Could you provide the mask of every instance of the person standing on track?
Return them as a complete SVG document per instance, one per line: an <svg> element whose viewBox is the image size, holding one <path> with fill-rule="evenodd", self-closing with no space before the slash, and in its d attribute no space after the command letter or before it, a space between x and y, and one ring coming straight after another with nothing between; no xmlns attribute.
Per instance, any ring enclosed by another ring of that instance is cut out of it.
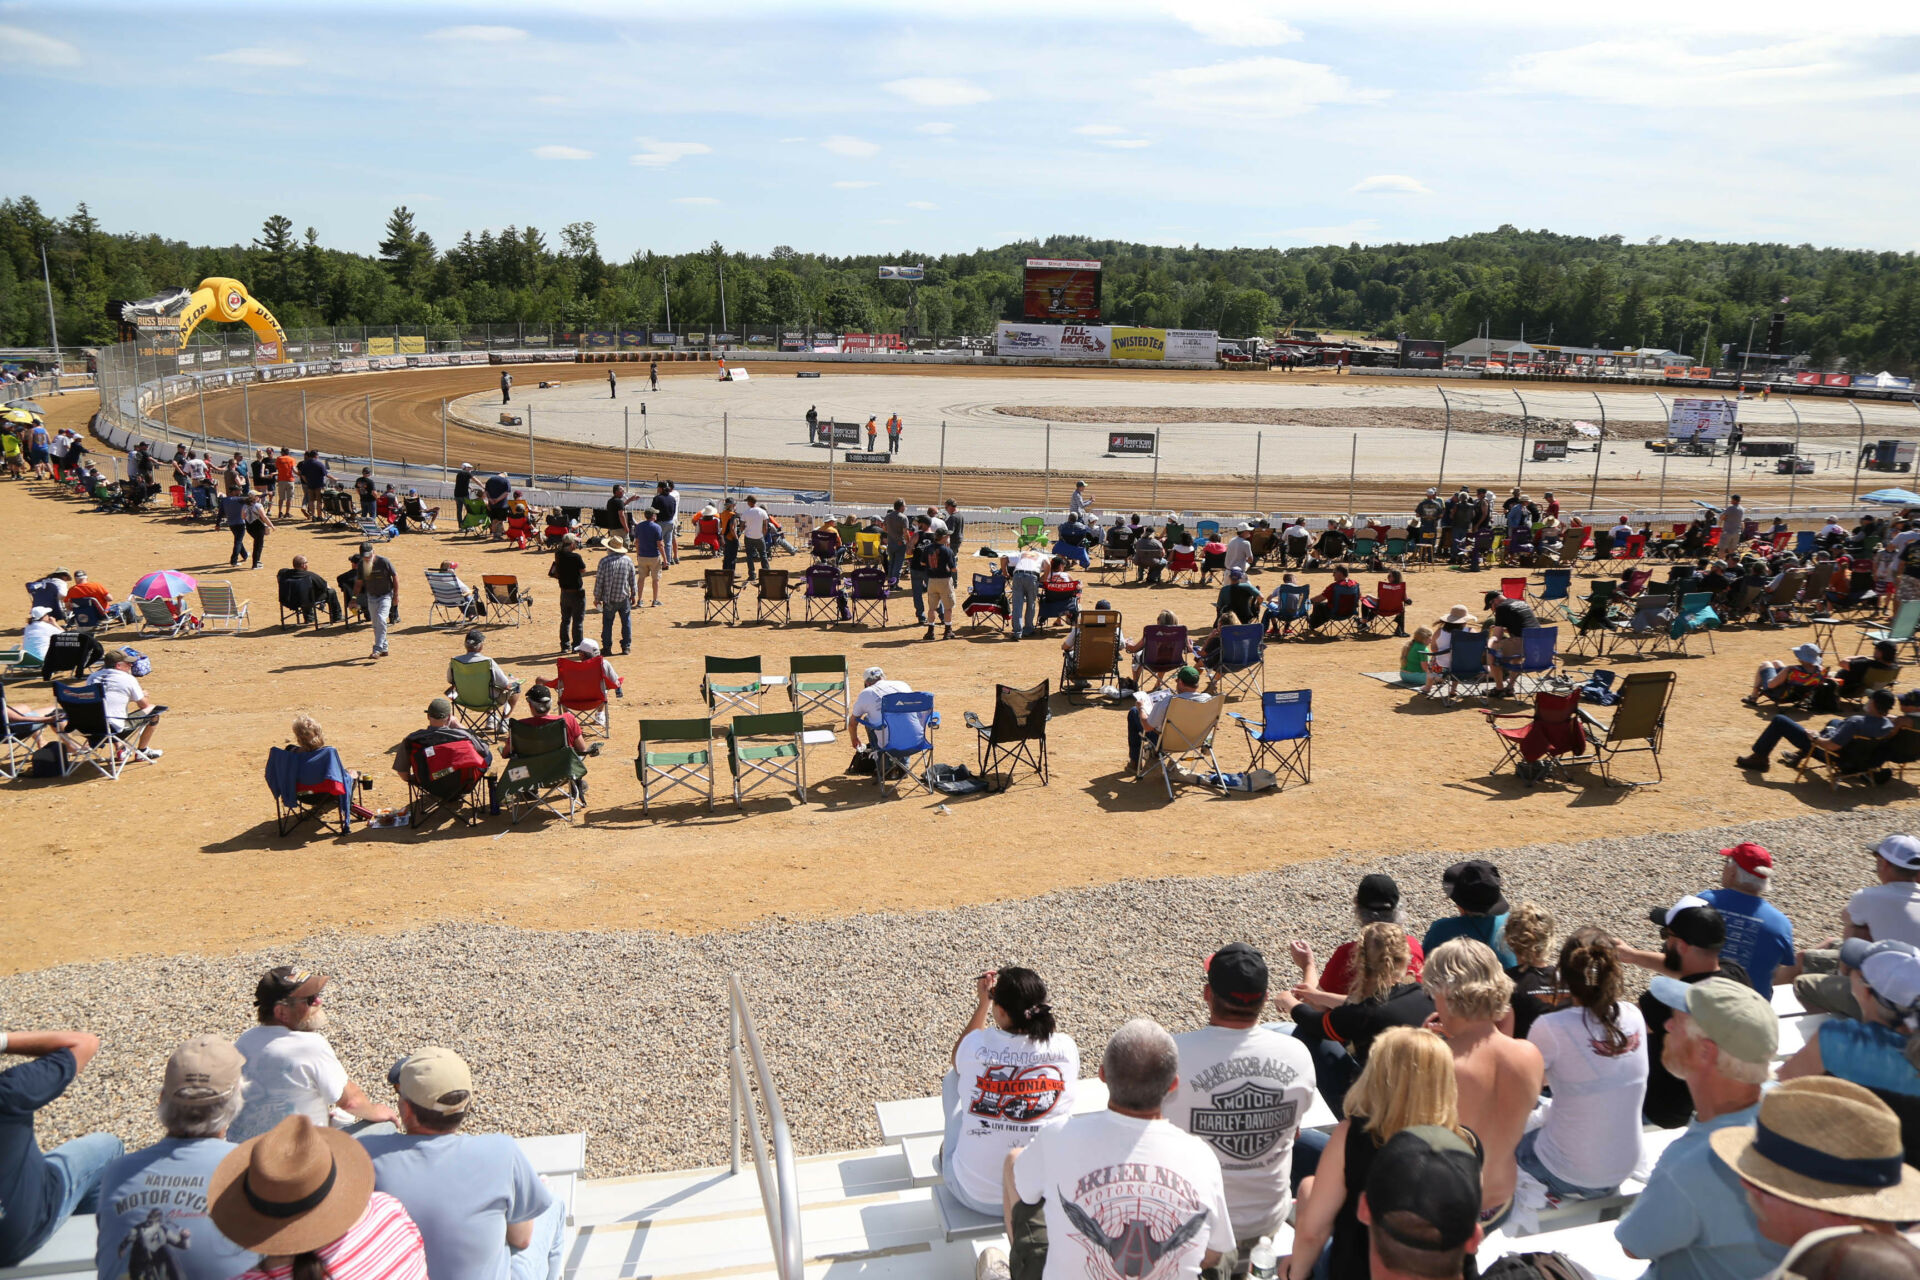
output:
<svg viewBox="0 0 1920 1280"><path fill-rule="evenodd" d="M654 359L650 361L649 370L649 375L650 391L657 391L659 387L658 360Z"/></svg>
<svg viewBox="0 0 1920 1280"><path fill-rule="evenodd" d="M610 366L608 370L608 380L610 392L610 399L617 399L617 381L616 372L614 368Z"/></svg>
<svg viewBox="0 0 1920 1280"><path fill-rule="evenodd" d="M899 452L902 427L901 419L896 411L890 417L886 425L889 443L888 450L891 454Z"/></svg>
<svg viewBox="0 0 1920 1280"><path fill-rule="evenodd" d="M296 464L288 448L282 447L274 460L276 480L277 513L278 519L290 519L296 472Z"/></svg>
<svg viewBox="0 0 1920 1280"><path fill-rule="evenodd" d="M865 426L868 453L876 450L876 441L878 432L876 416L870 416Z"/></svg>
<svg viewBox="0 0 1920 1280"><path fill-rule="evenodd" d="M503 370L500 377L502 404L510 403L510 389L513 382L511 372Z"/></svg>

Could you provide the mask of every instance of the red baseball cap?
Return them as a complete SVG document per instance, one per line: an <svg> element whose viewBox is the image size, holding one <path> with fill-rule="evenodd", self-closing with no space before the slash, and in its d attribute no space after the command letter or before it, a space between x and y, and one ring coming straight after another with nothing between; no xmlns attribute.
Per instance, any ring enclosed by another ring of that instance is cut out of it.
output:
<svg viewBox="0 0 1920 1280"><path fill-rule="evenodd" d="M1765 847L1753 842L1743 842L1720 851L1722 857L1731 858L1740 869L1750 875L1762 878L1771 877L1774 861L1772 855Z"/></svg>

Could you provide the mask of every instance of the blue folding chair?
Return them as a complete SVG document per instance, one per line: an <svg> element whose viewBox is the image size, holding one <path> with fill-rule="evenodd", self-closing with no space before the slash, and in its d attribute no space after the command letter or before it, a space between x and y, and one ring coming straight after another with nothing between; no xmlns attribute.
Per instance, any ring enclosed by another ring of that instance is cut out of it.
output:
<svg viewBox="0 0 1920 1280"><path fill-rule="evenodd" d="M897 769L900 773L891 781L896 797L902 784L911 783L933 795L933 788L928 774L932 761L932 746L928 731L939 723L932 694L923 692L888 694L881 699L881 716L876 745L876 776L881 798L885 799L890 787L889 773Z"/></svg>
<svg viewBox="0 0 1920 1280"><path fill-rule="evenodd" d="M1293 777L1303 784L1311 781L1312 694L1310 690L1268 691L1262 694L1262 718L1257 723L1237 713L1228 712L1246 734L1250 751L1249 769L1268 765L1284 790L1285 777Z"/></svg>
<svg viewBox="0 0 1920 1280"><path fill-rule="evenodd" d="M1454 633L1450 644L1448 666L1443 672L1430 678L1425 690L1426 696L1455 702L1470 690L1476 692L1487 679L1487 633L1479 631Z"/></svg>
<svg viewBox="0 0 1920 1280"><path fill-rule="evenodd" d="M1711 653L1718 653L1711 631L1721 625L1721 620L1712 603L1713 597L1709 591L1682 594L1679 609L1670 627L1670 635L1678 652L1686 653L1688 637L1693 634L1704 634L1708 640Z"/></svg>
<svg viewBox="0 0 1920 1280"><path fill-rule="evenodd" d="M67 612L59 591L51 577L26 584L30 597L30 607L46 607L56 619L64 619Z"/></svg>
<svg viewBox="0 0 1920 1280"><path fill-rule="evenodd" d="M1304 584L1283 584L1276 589L1275 598L1269 600L1266 605L1263 620L1269 631L1279 638L1288 637L1294 624L1305 620L1309 611L1309 588Z"/></svg>
<svg viewBox="0 0 1920 1280"><path fill-rule="evenodd" d="M1322 627L1322 633L1331 636L1343 630L1350 636L1359 636L1367 630L1367 623L1362 610L1363 597L1361 585L1356 580L1332 583L1332 592L1329 602L1332 612Z"/></svg>
<svg viewBox="0 0 1920 1280"><path fill-rule="evenodd" d="M1007 581L1003 574L997 573L972 575L972 588L961 608L976 629L987 624L1004 631L1008 626L1010 615Z"/></svg>
<svg viewBox="0 0 1920 1280"><path fill-rule="evenodd" d="M1216 664L1213 669L1215 679L1213 692L1224 698L1252 691L1258 694L1264 685L1264 652L1265 628L1259 623L1222 626L1219 631Z"/></svg>
<svg viewBox="0 0 1920 1280"><path fill-rule="evenodd" d="M1543 570L1543 583L1539 593L1532 595L1532 600L1545 611L1565 617L1570 621L1577 621L1567 613L1572 608L1570 587L1573 572L1571 568L1555 568Z"/></svg>
<svg viewBox="0 0 1920 1280"><path fill-rule="evenodd" d="M1813 531L1803 530L1796 533L1794 549L1796 556L1804 560L1812 556L1817 551L1817 536Z"/></svg>
<svg viewBox="0 0 1920 1280"><path fill-rule="evenodd" d="M100 685L55 683L52 693L66 721L65 731L59 736L61 776L69 776L83 764L92 764L102 776L117 780L127 765L146 758L136 754L134 745L147 722L157 721L167 708L159 705L129 716L123 728L115 728L105 713L104 689Z"/></svg>
<svg viewBox="0 0 1920 1280"><path fill-rule="evenodd" d="M1221 532L1221 523L1214 519L1203 519L1195 522L1194 531L1196 538L1203 542L1217 538Z"/></svg>
<svg viewBox="0 0 1920 1280"><path fill-rule="evenodd" d="M284 838L309 819L316 820L319 829L347 836L351 829L351 801L355 782L335 748L330 746L306 752L292 747L270 747L264 777L275 799L277 833Z"/></svg>
<svg viewBox="0 0 1920 1280"><path fill-rule="evenodd" d="M1513 696L1522 696L1520 678L1528 676L1534 677L1534 692L1553 682L1551 676L1557 664L1557 627L1537 626L1524 629L1522 633L1522 652L1517 663L1502 660L1496 655L1496 663L1512 682Z"/></svg>

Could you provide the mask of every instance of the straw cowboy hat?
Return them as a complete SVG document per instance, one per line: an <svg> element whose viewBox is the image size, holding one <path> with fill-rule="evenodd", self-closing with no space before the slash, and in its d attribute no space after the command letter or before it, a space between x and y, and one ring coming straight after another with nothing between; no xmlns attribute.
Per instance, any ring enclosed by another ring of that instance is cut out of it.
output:
<svg viewBox="0 0 1920 1280"><path fill-rule="evenodd" d="M1465 605L1456 605L1451 608L1445 617L1439 620L1442 625L1477 625L1477 618Z"/></svg>
<svg viewBox="0 0 1920 1280"><path fill-rule="evenodd" d="M371 1157L356 1139L341 1131L317 1127L303 1115L287 1117L267 1133L239 1145L222 1159L208 1183L209 1214L218 1230L240 1247L268 1256L287 1256L316 1250L342 1237L363 1216L375 1185Z"/></svg>
<svg viewBox="0 0 1920 1280"><path fill-rule="evenodd" d="M609 552L624 553L626 549L624 540L616 535L606 539L604 545Z"/></svg>
<svg viewBox="0 0 1920 1280"><path fill-rule="evenodd" d="M1708 1135L1714 1151L1740 1178L1785 1201L1837 1215L1883 1222L1920 1221L1920 1173L1905 1165L1899 1117L1886 1103L1861 1086L1831 1077L1809 1077L1785 1082L1763 1096L1754 1127L1728 1127Z"/></svg>

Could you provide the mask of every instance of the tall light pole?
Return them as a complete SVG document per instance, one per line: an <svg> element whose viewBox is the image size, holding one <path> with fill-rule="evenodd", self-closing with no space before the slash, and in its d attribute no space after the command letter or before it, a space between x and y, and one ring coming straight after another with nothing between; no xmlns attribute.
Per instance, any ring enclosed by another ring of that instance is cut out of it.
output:
<svg viewBox="0 0 1920 1280"><path fill-rule="evenodd" d="M1758 315L1751 318L1746 342L1742 350L1741 373L1743 377L1747 371L1752 341L1752 334L1757 323Z"/></svg>
<svg viewBox="0 0 1920 1280"><path fill-rule="evenodd" d="M727 319L724 286L723 256L716 255L716 273L718 280L721 311L721 332L727 332Z"/></svg>
<svg viewBox="0 0 1920 1280"><path fill-rule="evenodd" d="M668 271L664 263L662 269L663 293L665 300L666 324L669 333L674 332L671 316L670 286L668 280Z"/></svg>
<svg viewBox="0 0 1920 1280"><path fill-rule="evenodd" d="M60 367L59 347L57 329L57 319L55 312L44 241L40 246L43 268L43 281L45 285L49 317L50 331L56 369Z"/></svg>

